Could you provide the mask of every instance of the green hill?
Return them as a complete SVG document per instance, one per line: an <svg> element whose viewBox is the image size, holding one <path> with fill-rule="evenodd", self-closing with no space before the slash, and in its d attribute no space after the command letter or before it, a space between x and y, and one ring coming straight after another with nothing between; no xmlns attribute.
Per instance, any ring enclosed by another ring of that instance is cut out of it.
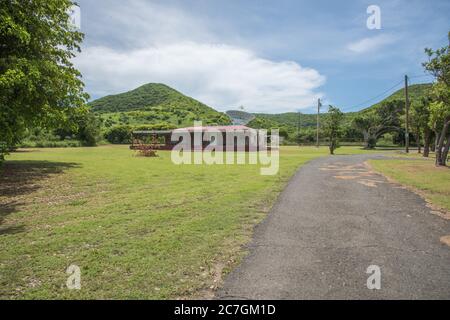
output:
<svg viewBox="0 0 450 320"><path fill-rule="evenodd" d="M256 118L249 123L249 126L260 127L268 127L283 126L289 128L289 131L295 131L298 125L303 128L306 127L316 127L316 114L301 114L293 112L289 113L275 114L267 114L255 113ZM369 107L357 112L349 112L345 114L346 122L350 121L356 115L361 112L366 112L377 107L385 102L395 100L404 100L404 89L400 89L381 101ZM427 90L431 88L431 84L418 84L409 86L409 91L410 101L418 100L425 95ZM325 116L325 114L321 113L321 118Z"/></svg>
<svg viewBox="0 0 450 320"><path fill-rule="evenodd" d="M231 122L228 116L215 110L214 109L163 84L149 83L131 91L115 95L110 95L91 102L89 104L94 112L99 114L103 118L106 127L110 127L116 125L161 125L169 127L175 127L192 126L194 120L200 120L209 125L216 125L230 124Z"/></svg>
<svg viewBox="0 0 450 320"><path fill-rule="evenodd" d="M429 90L431 89L432 85L431 83L427 83L423 84L417 84L409 86L408 91L409 98L411 102L419 100L426 95ZM376 108L382 104L391 101L396 100L400 100L405 101L405 95L404 88L398 90L386 98L379 102L367 108L360 111L361 112L365 112L371 109Z"/></svg>
<svg viewBox="0 0 450 320"><path fill-rule="evenodd" d="M305 114L290 112L291 113L273 114L269 114L255 113L255 118L247 124L254 128L262 128L266 129L273 128L280 128L288 133L289 141L295 141L299 126L302 141L307 143L315 141L315 137L317 114ZM345 113L344 124L344 140L350 142L360 141L362 138L361 133L352 126L352 120L357 114L368 112L375 109L383 103L394 100L404 100L404 89L400 89L381 101L369 107L356 112L351 112ZM431 88L431 84L418 84L409 86L409 94L411 102L418 100L425 95L427 90ZM323 111L320 115L321 123L326 115L326 107L324 106Z"/></svg>

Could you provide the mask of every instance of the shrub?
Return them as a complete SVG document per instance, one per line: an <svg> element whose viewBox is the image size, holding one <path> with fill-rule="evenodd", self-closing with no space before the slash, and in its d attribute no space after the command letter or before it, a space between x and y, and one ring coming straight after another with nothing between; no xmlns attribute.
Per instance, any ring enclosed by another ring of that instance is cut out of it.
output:
<svg viewBox="0 0 450 320"><path fill-rule="evenodd" d="M110 129L106 132L105 137L110 143L115 144L129 144L131 141L131 136L132 128L128 126L115 126Z"/></svg>
<svg viewBox="0 0 450 320"><path fill-rule="evenodd" d="M92 113L88 113L78 121L78 130L77 137L81 142L85 146L96 146L100 136L100 131L101 123L100 119L93 114Z"/></svg>

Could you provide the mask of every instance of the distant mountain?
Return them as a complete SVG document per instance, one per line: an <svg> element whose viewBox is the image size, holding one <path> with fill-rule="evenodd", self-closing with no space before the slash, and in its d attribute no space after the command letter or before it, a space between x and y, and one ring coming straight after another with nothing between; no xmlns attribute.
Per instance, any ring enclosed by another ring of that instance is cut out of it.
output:
<svg viewBox="0 0 450 320"><path fill-rule="evenodd" d="M231 120L226 114L219 112L208 106L190 97L186 96L172 88L166 85L157 83L150 83L121 94L111 95L98 99L89 103L93 111L101 115L105 122L105 126L108 127L115 125L144 125L167 124L168 127L173 127L192 126L194 120L200 120L209 125L222 125L231 124Z"/></svg>
<svg viewBox="0 0 450 320"><path fill-rule="evenodd" d="M255 115L245 112L241 110L230 110L226 112L226 113L231 119L234 125L245 125L255 118Z"/></svg>

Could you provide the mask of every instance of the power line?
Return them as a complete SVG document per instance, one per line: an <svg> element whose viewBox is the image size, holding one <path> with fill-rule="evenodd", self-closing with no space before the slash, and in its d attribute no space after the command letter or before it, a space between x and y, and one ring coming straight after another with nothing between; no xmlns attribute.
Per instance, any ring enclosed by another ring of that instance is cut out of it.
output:
<svg viewBox="0 0 450 320"><path fill-rule="evenodd" d="M428 77L434 78L435 77L429 74L425 74L423 75L417 75L409 76L409 79L421 78Z"/></svg>
<svg viewBox="0 0 450 320"><path fill-rule="evenodd" d="M367 103L372 101L386 94L404 82L402 80L383 92L375 96L374 97L348 108L345 108L346 111L352 110L360 107L366 104Z"/></svg>

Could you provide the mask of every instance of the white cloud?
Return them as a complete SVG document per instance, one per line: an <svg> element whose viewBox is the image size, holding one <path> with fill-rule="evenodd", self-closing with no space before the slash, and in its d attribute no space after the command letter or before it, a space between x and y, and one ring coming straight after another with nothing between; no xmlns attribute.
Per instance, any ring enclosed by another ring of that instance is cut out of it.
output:
<svg viewBox="0 0 450 320"><path fill-rule="evenodd" d="M214 36L206 26L210 23L202 17L196 17L176 7L167 4L151 2L144 0L130 0L125 3L121 0L112 0L102 1L96 0L96 3L101 3L95 8L102 8L102 14L96 17L95 30L102 36L117 43L124 47L140 47L149 45L174 42L183 39L189 39L195 41L212 41Z"/></svg>
<svg viewBox="0 0 450 320"><path fill-rule="evenodd" d="M394 42L395 38L391 36L387 35L376 35L378 36L364 38L355 42L353 42L347 45L347 48L351 51L358 54L373 52L385 46Z"/></svg>
<svg viewBox="0 0 450 320"><path fill-rule="evenodd" d="M75 60L83 75L87 90L94 98L126 91L150 82L164 83L217 109L223 111L243 105L248 111L273 113L296 110L314 105L316 100L323 95L316 90L326 81L316 70L302 67L298 63L287 61L273 61L259 57L254 51L244 48L245 44L226 45L223 43L236 43L225 35L227 29L219 20L210 21L207 15L196 15L186 9L166 2L152 2L140 0L130 0L125 4L119 0L98 0L94 2L81 0L81 7L86 16L85 31L87 37L83 51Z"/></svg>
<svg viewBox="0 0 450 320"><path fill-rule="evenodd" d="M96 96L101 96L126 91L149 82L157 82L164 83L217 109L224 111L241 105L245 106L247 111L276 113L291 111L312 106L322 94L315 91L326 81L315 69L305 68L294 62L286 61L277 62L258 57L253 51L229 45L185 41L173 43L165 43L158 45L152 45L137 49L122 51L107 47L89 47L76 59L76 63L82 72L90 92Z"/></svg>

